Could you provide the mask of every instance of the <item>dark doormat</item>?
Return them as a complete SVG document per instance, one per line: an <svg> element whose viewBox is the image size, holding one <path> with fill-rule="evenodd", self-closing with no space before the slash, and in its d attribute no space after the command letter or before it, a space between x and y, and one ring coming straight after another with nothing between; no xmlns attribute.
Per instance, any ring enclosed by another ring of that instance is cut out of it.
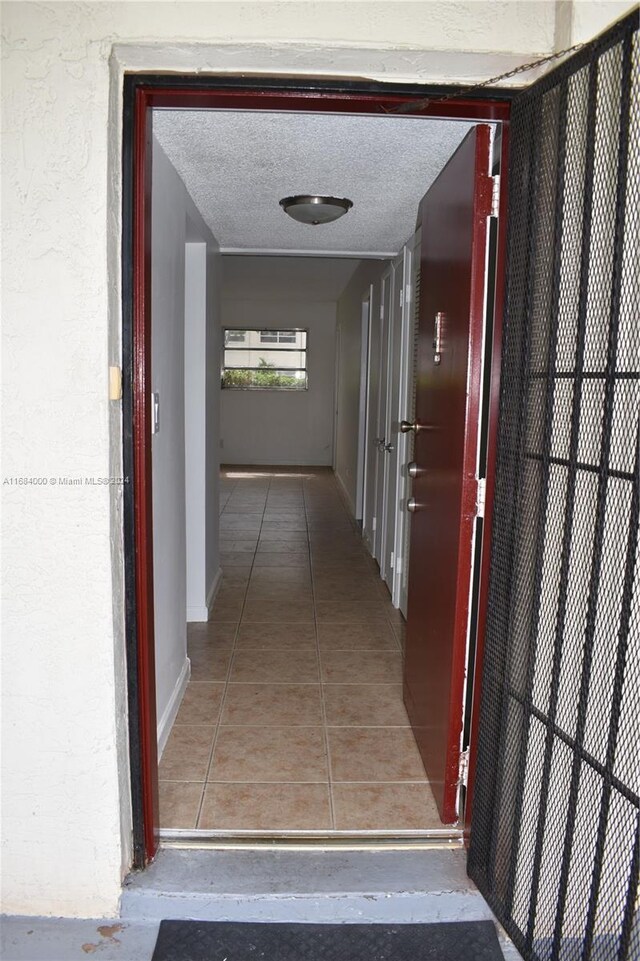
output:
<svg viewBox="0 0 640 961"><path fill-rule="evenodd" d="M253 923L209 922L186 920L163 920L161 924L152 961L504 961L492 921L421 924L350 924Z"/></svg>

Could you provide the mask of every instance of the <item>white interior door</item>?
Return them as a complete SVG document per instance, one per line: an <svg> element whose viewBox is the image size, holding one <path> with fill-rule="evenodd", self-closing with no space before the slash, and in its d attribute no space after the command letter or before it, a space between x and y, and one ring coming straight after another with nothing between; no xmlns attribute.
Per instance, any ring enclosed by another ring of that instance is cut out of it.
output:
<svg viewBox="0 0 640 961"><path fill-rule="evenodd" d="M374 556L379 565L381 576L385 577L386 568L384 551L385 529L385 513L387 498L386 454L384 448L386 442L387 412L389 400L389 335L393 280L393 264L381 277L380 338L379 388L377 427L375 438L376 460L376 500L374 546Z"/></svg>
<svg viewBox="0 0 640 961"><path fill-rule="evenodd" d="M399 431L400 397L404 287L404 271L405 253L404 249L393 265L393 274L390 294L391 300L391 307L389 315L387 361L387 404L385 428L384 462L385 476L385 501L382 552L384 563L381 567L382 575L392 595L394 590L396 560L395 555L395 544L399 510L398 506L399 456L398 440L400 436Z"/></svg>
<svg viewBox="0 0 640 961"><path fill-rule="evenodd" d="M377 503L377 471L378 453L377 449L380 379L381 328L380 303L380 284L370 287L370 318L368 356L368 386L364 458L365 464L363 523L363 539L372 556L375 550L376 511Z"/></svg>
<svg viewBox="0 0 640 961"><path fill-rule="evenodd" d="M415 406L415 384L417 337L417 321L419 302L420 231L418 230L407 244L404 269L405 289L402 328L402 349L399 412L399 419L413 422ZM407 618L409 563L410 516L406 509L407 500L411 495L411 485L407 470L408 463L413 460L413 432L398 434L398 522L396 530L395 553L396 560L394 589L392 593L392 601Z"/></svg>
<svg viewBox="0 0 640 961"><path fill-rule="evenodd" d="M332 451L332 467L335 472L337 461L338 421L339 412L338 407L338 394L340 379L340 361L341 357L340 342L340 328L336 326L335 337L335 363L334 368L335 372L334 387L334 399L333 428Z"/></svg>
<svg viewBox="0 0 640 961"><path fill-rule="evenodd" d="M369 386L369 369L370 331L372 292L371 286L366 296L362 302L361 325L361 343L358 438L356 494L355 516L358 521L363 520L365 514L366 488L367 415Z"/></svg>

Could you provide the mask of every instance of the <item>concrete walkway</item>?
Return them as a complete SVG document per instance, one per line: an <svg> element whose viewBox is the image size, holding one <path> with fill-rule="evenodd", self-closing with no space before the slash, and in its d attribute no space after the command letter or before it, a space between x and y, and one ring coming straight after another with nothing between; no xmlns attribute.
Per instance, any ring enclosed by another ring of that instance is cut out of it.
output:
<svg viewBox="0 0 640 961"><path fill-rule="evenodd" d="M477 889L465 874L465 852L459 848L438 850L378 851L320 851L192 850L164 849L147 871L130 876L124 885L120 918L85 920L34 918L4 918L2 926L2 961L78 961L93 957L105 961L151 961L160 918L195 918L207 920L319 923L406 923L492 919L491 911ZM506 961L518 961L519 955L502 931L498 931Z"/></svg>
<svg viewBox="0 0 640 961"><path fill-rule="evenodd" d="M160 922L131 922L114 919L85 920L65 919L4 917L2 923L0 956L3 961L86 961L92 957L103 961L151 961ZM503 932L498 931L505 961L521 961L520 956Z"/></svg>

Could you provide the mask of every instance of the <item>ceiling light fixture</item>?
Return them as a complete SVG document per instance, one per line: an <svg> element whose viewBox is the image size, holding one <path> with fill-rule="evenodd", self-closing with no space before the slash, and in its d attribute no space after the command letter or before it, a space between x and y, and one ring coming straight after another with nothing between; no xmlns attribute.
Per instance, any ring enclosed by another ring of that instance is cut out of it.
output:
<svg viewBox="0 0 640 961"><path fill-rule="evenodd" d="M284 198L279 202L286 213L295 220L302 223L313 225L317 225L334 221L348 212L353 205L352 201L346 198L338 198L330 196L306 195L297 195Z"/></svg>

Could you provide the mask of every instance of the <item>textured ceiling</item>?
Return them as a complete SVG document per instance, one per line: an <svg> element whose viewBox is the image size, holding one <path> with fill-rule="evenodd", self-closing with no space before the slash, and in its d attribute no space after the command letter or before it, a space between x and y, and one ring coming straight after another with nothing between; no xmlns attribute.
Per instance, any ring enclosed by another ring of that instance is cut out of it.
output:
<svg viewBox="0 0 640 961"><path fill-rule="evenodd" d="M414 231L418 202L470 128L471 124L430 119L295 113L154 110L153 131L224 251L224 249L388 254L397 252ZM350 197L355 207L336 223L314 226L296 223L279 208L279 199L300 192Z"/></svg>
<svg viewBox="0 0 640 961"><path fill-rule="evenodd" d="M339 298L361 261L357 259L306 257L228 255L223 257L222 283L222 297L229 300L249 300L330 301L335 301Z"/></svg>

